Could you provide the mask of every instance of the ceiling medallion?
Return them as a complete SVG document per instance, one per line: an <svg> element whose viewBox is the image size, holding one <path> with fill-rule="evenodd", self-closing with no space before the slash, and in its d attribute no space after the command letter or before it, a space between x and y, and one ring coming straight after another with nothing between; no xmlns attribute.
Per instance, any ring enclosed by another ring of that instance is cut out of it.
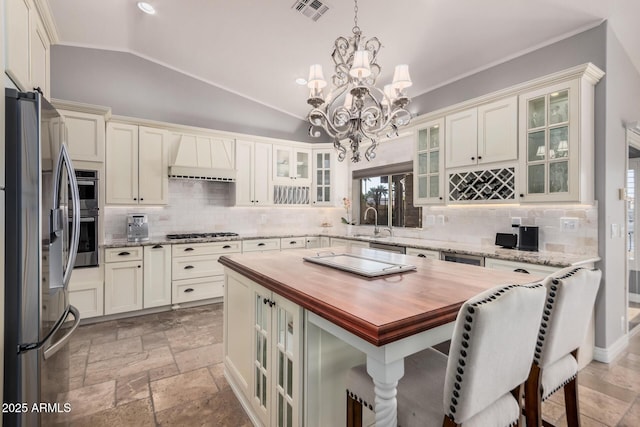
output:
<svg viewBox="0 0 640 427"><path fill-rule="evenodd" d="M382 68L377 64L377 56L382 45L376 37L366 39L358 26L358 6L355 0L353 35L347 39L341 36L336 39L333 52L331 56L335 66L335 73L332 77L333 87L328 95L324 98L323 89L328 84L324 79L321 65L317 64L311 66L307 87L311 88L307 101L313 108L306 117L310 123L309 134L313 137L320 137L320 127L334 140L333 144L338 153L338 160L343 162L349 146L352 163L361 161L360 144L367 141L372 142L363 155L369 161L375 158L375 152L380 136L385 133L389 136L398 135L397 128L408 125L412 114L405 108L410 101L405 90L412 85L407 65L396 65L392 83L381 89L375 86Z"/></svg>

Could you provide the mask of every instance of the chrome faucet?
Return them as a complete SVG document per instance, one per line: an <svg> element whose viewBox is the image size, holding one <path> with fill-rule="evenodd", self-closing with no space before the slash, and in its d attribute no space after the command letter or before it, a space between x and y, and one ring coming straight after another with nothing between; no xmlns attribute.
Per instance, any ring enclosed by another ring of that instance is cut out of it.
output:
<svg viewBox="0 0 640 427"><path fill-rule="evenodd" d="M378 218L377 211L373 206L372 208L371 206L367 208L364 213L363 218L364 219L366 220L367 214L369 210L373 210L375 219L374 235L376 236L380 234L380 231L378 227Z"/></svg>
<svg viewBox="0 0 640 427"><path fill-rule="evenodd" d="M393 237L393 229L391 227L387 227L382 229L385 231L388 231L389 233L389 237Z"/></svg>

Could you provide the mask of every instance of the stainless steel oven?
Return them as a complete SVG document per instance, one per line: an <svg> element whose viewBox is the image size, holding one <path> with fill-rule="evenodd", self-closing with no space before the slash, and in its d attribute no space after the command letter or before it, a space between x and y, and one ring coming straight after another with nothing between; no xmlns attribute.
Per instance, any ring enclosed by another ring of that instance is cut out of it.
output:
<svg viewBox="0 0 640 427"><path fill-rule="evenodd" d="M98 171L94 170L76 170L76 176L78 185L80 200L80 226L78 251L74 268L90 267L94 267L99 265L98 252L99 212L99 186Z"/></svg>

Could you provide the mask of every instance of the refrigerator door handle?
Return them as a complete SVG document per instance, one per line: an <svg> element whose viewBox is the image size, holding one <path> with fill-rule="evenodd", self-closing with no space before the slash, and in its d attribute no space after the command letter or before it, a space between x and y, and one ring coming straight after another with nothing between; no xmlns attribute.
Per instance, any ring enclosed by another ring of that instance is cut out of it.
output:
<svg viewBox="0 0 640 427"><path fill-rule="evenodd" d="M76 260L79 240L80 222L80 204L78 184L74 169L66 144L62 143L60 152L56 166L55 171L53 208L52 217L53 227L51 231L56 232L62 229L62 224L55 224L60 221L61 215L59 214L60 204L60 187L62 170L62 164L64 163L68 178L71 191L73 211L72 220L72 231L69 246L69 254L66 267L63 273L63 278L62 283L64 289L67 289L71 276L72 270Z"/></svg>
<svg viewBox="0 0 640 427"><path fill-rule="evenodd" d="M64 336L43 351L43 356L45 360L51 357L63 347L69 340L79 325L80 321L80 317L79 312L73 305L69 305L69 308L64 318L57 326L55 330L49 335L50 337L54 335L64 323L67 319L69 314L72 314L74 317L74 323L69 329Z"/></svg>

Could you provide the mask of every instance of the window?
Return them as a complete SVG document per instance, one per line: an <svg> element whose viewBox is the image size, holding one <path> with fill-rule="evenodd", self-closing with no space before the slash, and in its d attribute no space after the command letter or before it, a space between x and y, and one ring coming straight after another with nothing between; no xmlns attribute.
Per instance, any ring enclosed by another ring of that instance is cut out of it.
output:
<svg viewBox="0 0 640 427"><path fill-rule="evenodd" d="M413 206L413 182L412 162L364 170L354 171L354 187L359 189L359 224L374 224L377 213L377 222L379 226L414 228L420 228L422 220L422 208ZM371 210L375 210L376 215Z"/></svg>

